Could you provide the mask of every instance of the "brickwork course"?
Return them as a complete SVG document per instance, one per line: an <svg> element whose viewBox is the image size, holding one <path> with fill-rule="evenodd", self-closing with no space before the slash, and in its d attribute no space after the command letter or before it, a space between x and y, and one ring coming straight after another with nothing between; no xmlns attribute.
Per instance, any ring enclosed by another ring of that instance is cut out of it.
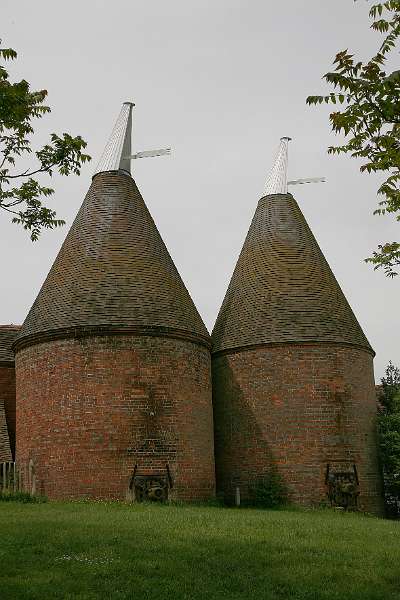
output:
<svg viewBox="0 0 400 600"><path fill-rule="evenodd" d="M238 486L245 498L251 486L272 468L277 468L285 483L292 501L305 504L317 504L326 499L325 475L327 467L349 470L356 466L360 481L360 506L378 514L382 509L380 472L377 461L376 426L376 402L372 363L374 353L299 208L291 194L270 194L260 200L213 330L213 393L217 489L231 500Z"/></svg>
<svg viewBox="0 0 400 600"><path fill-rule="evenodd" d="M12 350L12 345L20 328L14 325L0 325L0 462L12 460L15 454L15 369L14 354Z"/></svg>
<svg viewBox="0 0 400 600"><path fill-rule="evenodd" d="M109 171L96 175L80 210L25 322L15 344L17 383L17 461L27 483L29 466L33 464L37 489L53 498L81 497L125 499L134 468L141 475L170 471L172 487L169 494L176 499L204 500L215 495L210 355L210 337L182 281L132 177L126 173Z"/></svg>

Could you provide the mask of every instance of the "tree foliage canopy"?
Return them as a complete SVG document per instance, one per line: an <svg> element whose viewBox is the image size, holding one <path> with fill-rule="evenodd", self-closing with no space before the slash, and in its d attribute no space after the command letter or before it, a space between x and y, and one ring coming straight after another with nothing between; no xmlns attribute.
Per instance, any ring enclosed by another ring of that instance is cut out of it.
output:
<svg viewBox="0 0 400 600"><path fill-rule="evenodd" d="M388 510L394 516L400 516L400 370L391 363L390 361L385 373L385 377L381 379L382 387L382 392L379 400L382 407L378 422L381 462L383 471L385 490L385 498Z"/></svg>
<svg viewBox="0 0 400 600"><path fill-rule="evenodd" d="M44 103L47 94L47 90L31 91L29 83L24 80L12 84L9 80L9 75L4 65L0 63L0 209L12 214L12 222L21 224L29 232L32 240L37 240L43 228L51 229L64 224L63 220L57 219L55 211L45 206L42 201L55 193L52 188L42 185L36 176L43 174L52 175L54 170L63 175L80 174L81 165L90 160L90 156L82 152L87 143L79 136L74 137L65 132L60 136L55 133L51 134L50 142L37 151L33 151L31 145L31 137L34 132L32 121L51 111ZM17 57L15 50L2 47L0 42L0 60L4 63ZM32 152L35 156L35 165L29 169L19 168L22 159Z"/></svg>
<svg viewBox="0 0 400 600"><path fill-rule="evenodd" d="M332 154L346 153L363 160L361 171L371 173L385 173L386 179L377 191L383 197L374 214L393 213L400 222L400 70L389 74L383 69L390 54L395 48L400 35L400 0L389 0L372 5L369 14L372 21L372 29L385 36L376 54L366 63L359 61L347 50L339 51L334 61L334 71L326 74L323 78L336 90L325 96L309 96L306 103L313 105L325 103L344 107L329 114L332 130L338 134L343 134L347 139L343 145L331 146L327 151ZM383 267L387 275L392 277L397 274L396 267L400 265L400 242L385 242L365 261L373 263L376 268Z"/></svg>

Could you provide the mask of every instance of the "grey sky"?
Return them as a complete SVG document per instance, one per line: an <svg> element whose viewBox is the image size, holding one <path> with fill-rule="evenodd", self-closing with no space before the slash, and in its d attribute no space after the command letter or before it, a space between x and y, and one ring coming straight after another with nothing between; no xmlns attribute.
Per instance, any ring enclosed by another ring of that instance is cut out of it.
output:
<svg viewBox="0 0 400 600"><path fill-rule="evenodd" d="M85 137L93 160L80 177L53 177L55 208L68 223L62 230L45 233L35 245L4 214L0 216L0 245L3 289L0 298L0 323L21 323L37 294L89 186L93 171L124 100L134 100L134 151L173 146L173 156L134 161L134 177L199 311L211 331L281 136L291 135L289 177L327 176L328 184L301 186L292 190L369 340L376 351L375 373L380 378L389 359L400 364L398 308L400 297L400 278L391 281L362 261L379 242L399 239L399 228L390 217L373 217L379 178L359 174L355 160L328 157L326 147L335 141L329 129L327 109L305 107L305 96L325 90L321 77L329 68L336 51L349 47L365 59L374 51L380 38L368 29L368 2L309 0L168 0L95 0L59 2L52 0L1 0L1 38L20 53L17 62L9 65L13 78L26 78L34 88L47 88L52 113L39 123L37 141L44 143L49 133L65 131Z"/></svg>

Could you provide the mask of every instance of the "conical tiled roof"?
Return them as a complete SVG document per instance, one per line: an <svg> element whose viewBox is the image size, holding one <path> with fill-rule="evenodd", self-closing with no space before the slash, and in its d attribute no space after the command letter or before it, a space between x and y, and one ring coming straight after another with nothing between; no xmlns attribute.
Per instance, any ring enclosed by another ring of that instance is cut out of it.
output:
<svg viewBox="0 0 400 600"><path fill-rule="evenodd" d="M274 194L261 197L212 333L213 351L215 352L262 344L323 342L352 344L372 350L345 297L311 231L298 205L291 194Z"/></svg>
<svg viewBox="0 0 400 600"><path fill-rule="evenodd" d="M23 325L17 344L53 332L77 328L152 329L162 329L194 335L208 343L209 335L184 285L134 181L128 174L108 171L95 176L81 208L49 273Z"/></svg>

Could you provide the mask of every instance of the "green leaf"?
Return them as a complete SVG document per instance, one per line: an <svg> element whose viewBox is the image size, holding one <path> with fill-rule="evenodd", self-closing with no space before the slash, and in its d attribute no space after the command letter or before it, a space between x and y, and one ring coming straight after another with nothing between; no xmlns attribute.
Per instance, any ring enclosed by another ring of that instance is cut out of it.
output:
<svg viewBox="0 0 400 600"><path fill-rule="evenodd" d="M63 225L64 221L56 217L55 211L44 205L44 201L54 194L54 190L40 183L33 176L37 174L51 176L54 170L64 175L80 174L81 165L90 160L90 155L83 153L87 143L79 136L74 137L70 134L64 133L60 136L55 133L51 134L51 141L40 150L33 153L31 145L34 132L34 120L50 112L50 108L44 104L47 94L46 90L32 91L28 82L23 80L12 83L4 66L0 65L0 209L6 214L11 213L13 222L21 225L28 231L33 242L38 239L43 229L51 229ZM17 58L17 53L9 48L1 48L0 40L0 58L7 60ZM19 161L24 156L33 155L35 159L27 170L18 167Z"/></svg>
<svg viewBox="0 0 400 600"><path fill-rule="evenodd" d="M400 0L389 0L372 5L369 12L372 21L372 29L384 37L378 51L365 63L356 59L348 49L337 52L333 62L333 70L324 75L325 82L335 90L339 90L338 94L333 91L323 96L308 96L307 105L328 104L346 105L339 111L332 112L329 117L333 133L345 136L344 144L328 147L328 153L334 155L347 154L362 161L359 169L364 173L381 173L386 179L379 185L378 194L384 198L374 214L383 215L392 215L400 222L400 70L387 75L384 70L390 54L397 46L400 38ZM399 247L394 243L383 244L366 260L373 264L375 268L383 268L387 276L392 277L397 273L396 269L400 264Z"/></svg>

